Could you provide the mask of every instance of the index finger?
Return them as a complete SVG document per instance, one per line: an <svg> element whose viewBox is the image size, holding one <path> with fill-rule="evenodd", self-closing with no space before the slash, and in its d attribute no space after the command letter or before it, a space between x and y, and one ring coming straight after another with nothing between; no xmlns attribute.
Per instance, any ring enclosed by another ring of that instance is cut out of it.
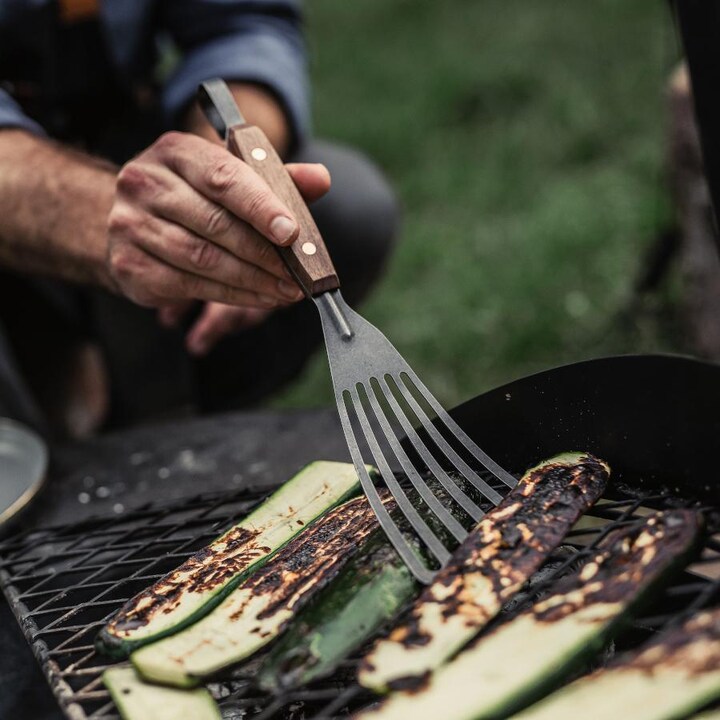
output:
<svg viewBox="0 0 720 720"><path fill-rule="evenodd" d="M232 213L250 224L263 235L276 244L285 246L291 244L298 235L298 225L293 215L262 178L245 163L225 149L196 136L177 133L169 133L156 143L156 148L167 165L204 196L228 209Z"/></svg>

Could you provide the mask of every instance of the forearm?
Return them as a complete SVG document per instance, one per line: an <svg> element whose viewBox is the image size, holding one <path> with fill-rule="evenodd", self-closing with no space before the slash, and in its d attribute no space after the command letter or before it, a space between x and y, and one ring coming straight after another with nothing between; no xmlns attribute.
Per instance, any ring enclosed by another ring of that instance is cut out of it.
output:
<svg viewBox="0 0 720 720"><path fill-rule="evenodd" d="M46 274L68 280L112 287L113 283L106 268L107 242L107 220L115 192L116 170L113 166L30 134L22 130L0 130L0 265L24 272Z"/></svg>

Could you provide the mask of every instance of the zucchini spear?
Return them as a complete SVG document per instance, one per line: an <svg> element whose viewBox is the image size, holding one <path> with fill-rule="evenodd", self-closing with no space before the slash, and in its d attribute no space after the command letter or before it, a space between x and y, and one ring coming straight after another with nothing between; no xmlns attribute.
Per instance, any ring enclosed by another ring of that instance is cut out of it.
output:
<svg viewBox="0 0 720 720"><path fill-rule="evenodd" d="M344 658L369 638L383 624L395 616L409 601L417 590L416 582L383 534L379 532L361 553L353 559L336 581L322 591L313 603L300 612L287 632L266 658L259 673L258 684L263 690L275 693L305 684L332 673Z"/></svg>
<svg viewBox="0 0 720 720"><path fill-rule="evenodd" d="M103 681L120 713L123 720L223 720L220 711L207 689L182 690L149 684L142 681L130 666L116 666L103 672Z"/></svg>
<svg viewBox="0 0 720 720"><path fill-rule="evenodd" d="M332 581L373 532L379 527L376 517L365 497L356 498L329 512L278 552L275 557L252 575L208 615L184 631L140 649L132 654L131 661L143 677L152 681L183 687L195 685L202 679L248 657L276 637L315 593ZM395 510L395 503L389 498L385 503L389 511Z"/></svg>
<svg viewBox="0 0 720 720"><path fill-rule="evenodd" d="M441 665L484 627L545 561L550 553L557 548L576 521L603 494L609 475L609 468L605 463L585 453L564 453L548 460L527 471L519 483L498 507L483 517L446 566L421 596L406 621L394 629L388 638L379 641L364 660L359 671L359 684L382 693L410 677L420 675Z"/></svg>
<svg viewBox="0 0 720 720"><path fill-rule="evenodd" d="M207 614L245 578L264 563L278 549L303 530L305 526L328 510L358 491L359 482L353 465L343 463L319 461L310 464L281 487L243 520L150 587L129 600L100 632L96 640L96 646L99 652L115 657L125 657L136 648L177 632Z"/></svg>
<svg viewBox="0 0 720 720"><path fill-rule="evenodd" d="M631 656L571 684L515 717L519 720L573 720L579 717L589 718L594 717L610 718L631 717L635 720L673 720L684 717L720 697L720 608L697 615L679 628L661 634Z"/></svg>
<svg viewBox="0 0 720 720"><path fill-rule="evenodd" d="M687 560L696 547L702 524L700 514L685 510L675 510L658 514L609 538L595 557L557 583L553 594L486 635L434 674L408 682L404 690L390 695L378 708L360 713L355 720L429 720L441 717L445 720L486 720L508 717L552 689L583 657L600 649L610 635L643 598Z"/></svg>

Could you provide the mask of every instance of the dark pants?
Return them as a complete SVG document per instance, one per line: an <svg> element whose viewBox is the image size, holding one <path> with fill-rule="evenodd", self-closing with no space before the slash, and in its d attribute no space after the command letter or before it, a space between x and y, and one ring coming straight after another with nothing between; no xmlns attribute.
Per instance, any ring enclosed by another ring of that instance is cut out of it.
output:
<svg viewBox="0 0 720 720"><path fill-rule="evenodd" d="M198 360L187 355L183 345L185 329L169 330L159 327L155 312L102 292L7 274L0 278L0 412L37 426L43 422L32 396L34 388L49 378L47 369L62 360L62 346L85 335L99 342L109 374L111 393L110 427L119 427L189 411L210 412L254 405L296 377L322 339L319 319L313 304L305 301L274 314L261 325L223 339L208 356ZM336 266L346 301L353 305L361 301L380 276L392 246L398 223L398 212L393 193L377 168L361 155L348 148L316 140L292 157L292 161L323 162L333 175L329 194L310 207Z"/></svg>

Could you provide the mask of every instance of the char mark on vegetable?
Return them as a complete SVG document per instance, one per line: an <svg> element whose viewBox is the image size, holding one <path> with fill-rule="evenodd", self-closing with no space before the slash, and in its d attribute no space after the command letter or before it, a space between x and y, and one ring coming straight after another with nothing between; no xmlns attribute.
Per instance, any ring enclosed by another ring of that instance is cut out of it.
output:
<svg viewBox="0 0 720 720"><path fill-rule="evenodd" d="M212 590L240 572L254 560L266 554L270 548L259 546L252 541L260 532L238 527L234 527L221 540L197 552L175 570L146 590L128 601L108 625L108 631L112 633L123 633L148 624L155 616L172 612L179 604L183 595L187 593L199 593Z"/></svg>
<svg viewBox="0 0 720 720"><path fill-rule="evenodd" d="M697 541L702 524L702 516L693 510L674 510L656 514L648 519L641 519L634 528L609 536L600 546L600 552L577 572L559 581L553 594L566 596L568 600L556 605L541 603L535 608L535 616L538 621L553 622L560 619L584 606L594 603L616 603L634 595L647 578L657 575L668 563L669 558L684 557Z"/></svg>

